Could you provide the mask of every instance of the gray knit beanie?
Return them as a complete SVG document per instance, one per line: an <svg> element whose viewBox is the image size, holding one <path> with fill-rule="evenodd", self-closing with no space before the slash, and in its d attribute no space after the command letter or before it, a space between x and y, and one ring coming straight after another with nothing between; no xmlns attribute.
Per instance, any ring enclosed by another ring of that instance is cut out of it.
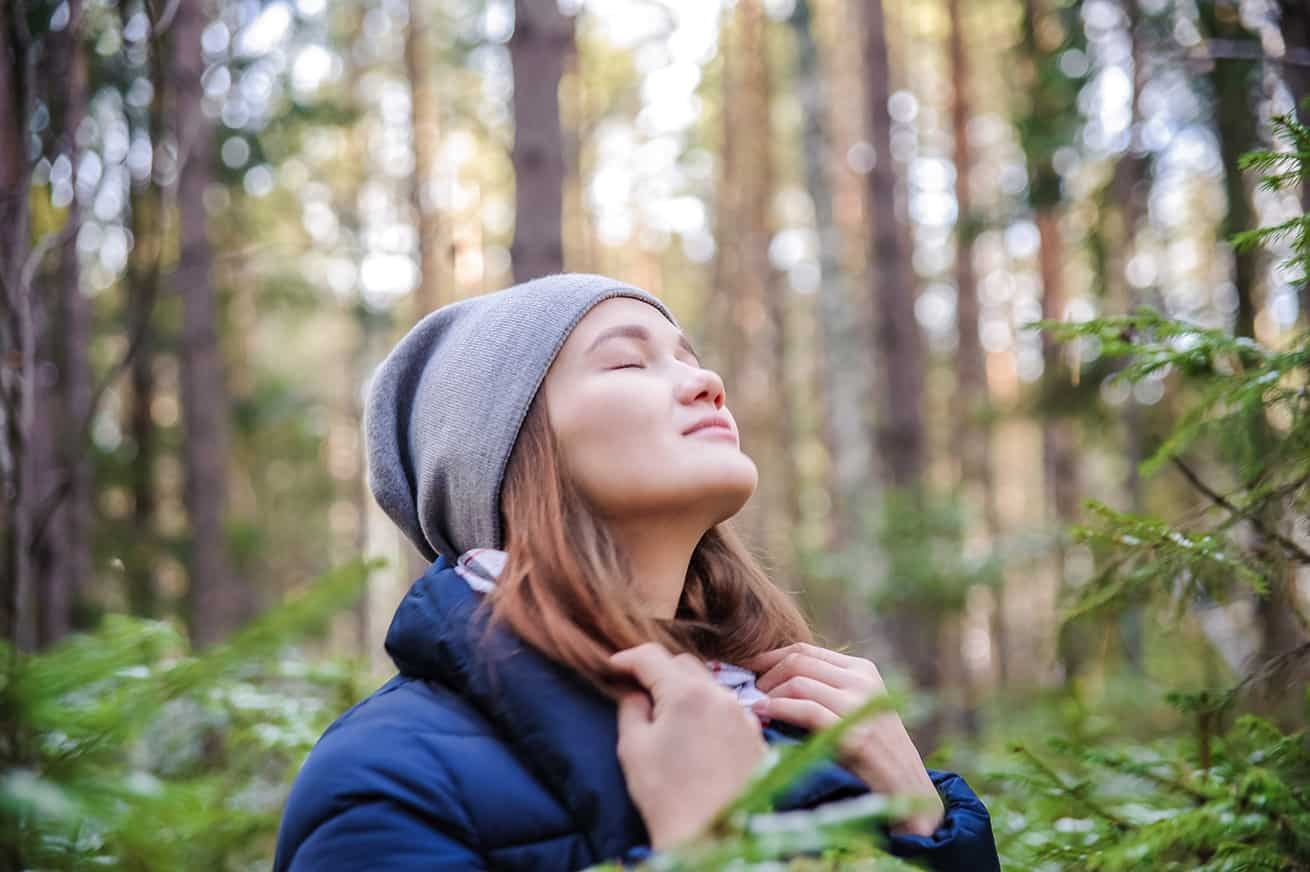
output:
<svg viewBox="0 0 1310 872"><path fill-rule="evenodd" d="M378 503L429 561L442 554L452 561L474 547L502 548L499 501L505 468L526 413L550 366L572 329L594 305L611 297L632 297L653 305L675 326L679 324L663 302L646 291L600 275L556 274L443 306L421 319L380 364L369 387L364 416L369 485Z"/></svg>

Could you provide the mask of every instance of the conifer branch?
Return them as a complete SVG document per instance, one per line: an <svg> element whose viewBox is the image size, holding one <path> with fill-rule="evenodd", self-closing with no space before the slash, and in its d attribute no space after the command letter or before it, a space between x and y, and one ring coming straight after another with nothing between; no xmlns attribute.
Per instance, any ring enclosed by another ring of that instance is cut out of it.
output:
<svg viewBox="0 0 1310 872"><path fill-rule="evenodd" d="M1294 542L1276 531L1271 529L1253 512L1251 506L1244 509L1235 505L1208 485L1185 463L1179 457L1172 457L1172 462L1191 485L1218 506L1237 518L1247 521L1265 537L1278 543L1288 555L1302 565L1310 565L1310 553Z"/></svg>

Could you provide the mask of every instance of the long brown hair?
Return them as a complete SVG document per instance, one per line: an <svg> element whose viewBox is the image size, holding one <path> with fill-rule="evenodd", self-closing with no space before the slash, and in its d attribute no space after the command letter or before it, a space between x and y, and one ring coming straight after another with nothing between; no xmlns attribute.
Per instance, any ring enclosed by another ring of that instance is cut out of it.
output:
<svg viewBox="0 0 1310 872"><path fill-rule="evenodd" d="M813 640L807 620L787 593L776 587L727 521L708 530L693 551L682 595L674 619L658 619L642 614L627 560L605 526L567 474L550 423L542 389L531 404L504 473L500 510L508 560L489 599L493 624L504 620L526 642L578 673L604 692L613 692L623 685L607 662L610 654L645 642L658 641L674 653L689 652L704 658L736 662L793 642Z"/></svg>

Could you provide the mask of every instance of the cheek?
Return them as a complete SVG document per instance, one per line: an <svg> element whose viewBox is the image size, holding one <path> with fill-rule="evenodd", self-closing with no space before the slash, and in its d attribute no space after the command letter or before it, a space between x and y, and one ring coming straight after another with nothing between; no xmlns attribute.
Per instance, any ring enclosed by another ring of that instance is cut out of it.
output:
<svg viewBox="0 0 1310 872"><path fill-rule="evenodd" d="M597 498L605 492L642 487L644 481L665 474L672 459L671 424L668 406L636 384L622 385L604 384L573 393L557 430L565 457L583 489Z"/></svg>

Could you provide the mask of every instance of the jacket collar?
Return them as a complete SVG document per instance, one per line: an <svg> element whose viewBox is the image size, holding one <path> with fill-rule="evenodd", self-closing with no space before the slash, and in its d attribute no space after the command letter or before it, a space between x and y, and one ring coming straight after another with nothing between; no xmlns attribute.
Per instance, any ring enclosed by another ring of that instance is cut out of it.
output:
<svg viewBox="0 0 1310 872"><path fill-rule="evenodd" d="M481 640L487 625L486 611L477 608L483 597L457 576L444 555L414 584L397 608L384 645L401 673L440 682L468 699L505 739L522 762L564 804L598 860L619 857L628 846L649 841L644 824L630 798L617 756L617 722L615 705L573 672L551 661L501 625Z"/></svg>
<svg viewBox="0 0 1310 872"><path fill-rule="evenodd" d="M620 857L629 846L650 842L644 823L631 799L617 756L617 714L615 705L573 672L542 655L502 625L480 640L487 627L486 611L477 608L484 598L464 581L442 555L414 584L396 610L384 646L402 674L438 681L469 700L509 744L517 756L568 810L598 861ZM779 811L810 807L824 802L865 792L867 788L856 776L831 762L822 762L802 776L774 804ZM763 730L767 741L787 743L804 737L804 732L777 722Z"/></svg>

